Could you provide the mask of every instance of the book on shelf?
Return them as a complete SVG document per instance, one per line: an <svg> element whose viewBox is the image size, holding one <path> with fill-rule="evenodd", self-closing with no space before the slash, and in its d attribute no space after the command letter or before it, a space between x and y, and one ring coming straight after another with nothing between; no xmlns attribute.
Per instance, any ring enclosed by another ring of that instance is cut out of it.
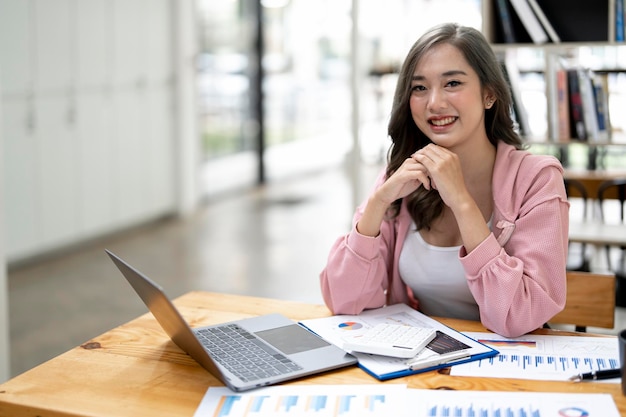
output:
<svg viewBox="0 0 626 417"><path fill-rule="evenodd" d="M556 69L555 77L556 81L556 93L557 115L558 124L557 135L557 139L562 142L569 141L571 137L569 99L568 87L567 70L563 68Z"/></svg>
<svg viewBox="0 0 626 417"><path fill-rule="evenodd" d="M522 100L521 89L521 78L519 69L512 56L506 55L500 62L502 71L510 87L512 102L512 107L511 111L513 120L517 123L518 133L522 136L531 136L531 131L527 113Z"/></svg>
<svg viewBox="0 0 626 417"><path fill-rule="evenodd" d="M592 73L587 69L586 69L580 67L576 68L579 80L579 87L582 105L583 116L586 133L586 137L588 141L593 141L598 140L598 120L596 112L593 83L591 77Z"/></svg>
<svg viewBox="0 0 626 417"><path fill-rule="evenodd" d="M497 24L495 26L498 41L506 43L517 43L532 42L536 44L568 42L591 42L624 41L624 13L617 10L624 9L623 5L625 0L603 1L595 2L588 0L571 0L567 2L563 0L492 0ZM615 21L611 23L611 30L614 22L615 32L609 30L608 16L615 16ZM614 6L609 15L609 4Z"/></svg>
<svg viewBox="0 0 626 417"><path fill-rule="evenodd" d="M496 13L499 18L497 20L501 34L500 39L505 43L516 43L518 42L514 27L510 9L509 8L508 0L494 0Z"/></svg>
<svg viewBox="0 0 626 417"><path fill-rule="evenodd" d="M604 0L600 1L582 0L535 0L552 26L562 42L606 42L612 40L609 36L609 27L608 23L609 9L609 1Z"/></svg>
<svg viewBox="0 0 626 417"><path fill-rule="evenodd" d="M597 123L598 127L597 138L598 141L609 141L611 138L611 127L608 108L608 96L609 92L608 83L608 74L592 73L592 83L594 95L594 101L597 118Z"/></svg>
<svg viewBox="0 0 626 417"><path fill-rule="evenodd" d="M600 74L588 69L580 67L576 67L563 70L567 73L569 102L569 119L572 138L589 142L602 142L611 140L611 130L608 103L608 74ZM557 70L557 84L559 73Z"/></svg>
<svg viewBox="0 0 626 417"><path fill-rule="evenodd" d="M615 41L620 42L625 42L625 32L624 21L625 17L624 4L624 0L615 0Z"/></svg>
<svg viewBox="0 0 626 417"><path fill-rule="evenodd" d="M537 0L528 0L528 2L538 19L548 35L550 39L553 43L560 43L560 38L548 18L547 18Z"/></svg>
<svg viewBox="0 0 626 417"><path fill-rule="evenodd" d="M532 42L531 38L516 13L512 9L509 0L493 0L498 24L496 28L496 36L497 42L512 43L528 43Z"/></svg>
<svg viewBox="0 0 626 417"><path fill-rule="evenodd" d="M549 41L548 36L527 0L510 0L513 9L522 22L526 30L535 44L543 44Z"/></svg>
<svg viewBox="0 0 626 417"><path fill-rule="evenodd" d="M570 126L571 136L573 139L577 139L583 141L587 140L587 130L585 126L585 121L583 117L583 109L582 98L579 83L578 69L574 68L566 69L567 75L568 85Z"/></svg>

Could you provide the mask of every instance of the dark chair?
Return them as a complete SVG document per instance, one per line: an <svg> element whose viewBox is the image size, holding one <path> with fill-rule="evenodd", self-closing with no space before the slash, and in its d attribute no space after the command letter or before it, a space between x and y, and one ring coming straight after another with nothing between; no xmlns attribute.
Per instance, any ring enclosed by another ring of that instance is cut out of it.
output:
<svg viewBox="0 0 626 417"><path fill-rule="evenodd" d="M573 271L590 272L590 262L587 253L586 243L569 242L568 248L567 271ZM564 179L565 190L568 198L577 197L582 200L582 206L581 221L587 220L588 193L583 183L574 179Z"/></svg>
<svg viewBox="0 0 626 417"><path fill-rule="evenodd" d="M600 215L602 222L606 221L607 200L616 200L619 205L619 221L624 224L625 205L626 197L626 177L603 181L598 188L597 200L600 207ZM619 253L615 264L612 254L611 248L608 244L605 248L607 259L607 265L610 271L616 274L616 304L623 307L626 306L626 247L619 245Z"/></svg>

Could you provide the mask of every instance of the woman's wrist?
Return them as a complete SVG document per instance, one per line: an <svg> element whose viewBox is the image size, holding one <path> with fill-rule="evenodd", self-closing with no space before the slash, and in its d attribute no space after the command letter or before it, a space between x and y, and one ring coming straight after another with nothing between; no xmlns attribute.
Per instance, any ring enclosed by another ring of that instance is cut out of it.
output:
<svg viewBox="0 0 626 417"><path fill-rule="evenodd" d="M389 205L377 197L375 192L369 199L365 208L363 215L356 224L357 231L361 234L366 236L375 237L380 233L380 226L382 222Z"/></svg>

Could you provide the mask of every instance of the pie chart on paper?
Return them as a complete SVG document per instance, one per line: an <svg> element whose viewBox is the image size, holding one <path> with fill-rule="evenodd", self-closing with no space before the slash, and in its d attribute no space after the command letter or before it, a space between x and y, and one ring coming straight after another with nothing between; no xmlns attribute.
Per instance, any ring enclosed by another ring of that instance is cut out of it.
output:
<svg viewBox="0 0 626 417"><path fill-rule="evenodd" d="M348 322L343 322L338 325L339 329L344 330L357 330L362 328L363 327L361 323L350 321L346 321Z"/></svg>

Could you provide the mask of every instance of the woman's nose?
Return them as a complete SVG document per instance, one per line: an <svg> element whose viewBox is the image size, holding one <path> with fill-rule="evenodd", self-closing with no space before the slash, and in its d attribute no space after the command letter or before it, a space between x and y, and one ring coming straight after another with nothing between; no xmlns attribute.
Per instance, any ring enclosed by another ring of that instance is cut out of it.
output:
<svg viewBox="0 0 626 417"><path fill-rule="evenodd" d="M429 108L434 110L440 108L445 107L446 104L445 95L443 91L436 89L432 89L430 92L428 103Z"/></svg>

